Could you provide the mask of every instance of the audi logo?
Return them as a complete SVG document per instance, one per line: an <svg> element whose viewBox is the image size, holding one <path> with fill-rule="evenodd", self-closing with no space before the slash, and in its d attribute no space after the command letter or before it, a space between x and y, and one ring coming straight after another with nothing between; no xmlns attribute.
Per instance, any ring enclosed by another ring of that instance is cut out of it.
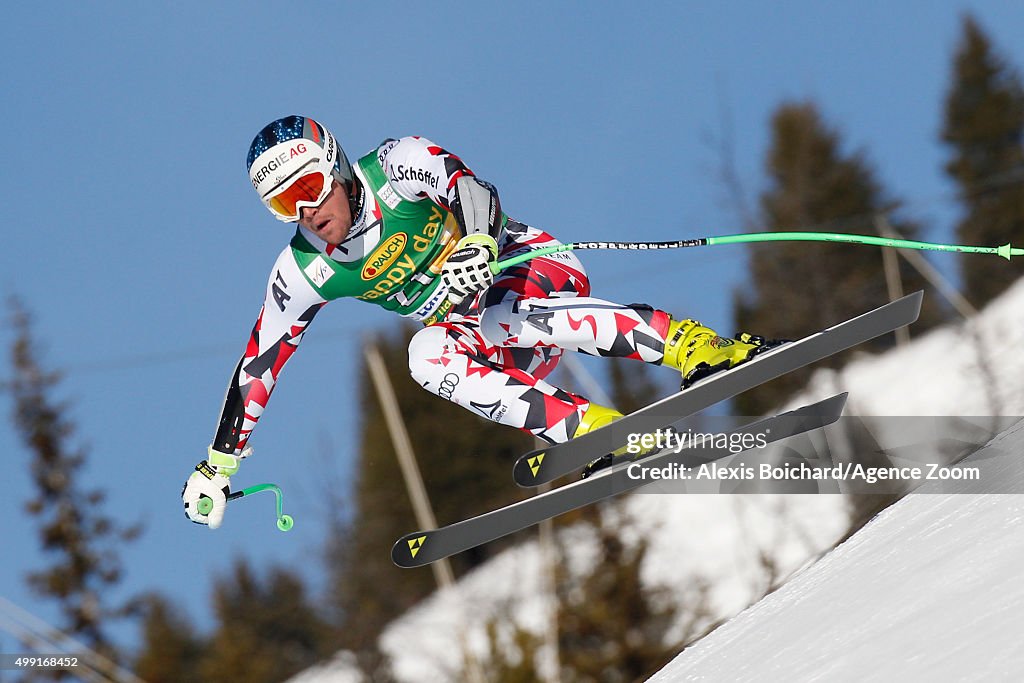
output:
<svg viewBox="0 0 1024 683"><path fill-rule="evenodd" d="M438 390L438 394L445 399L451 400L455 388L458 384L460 380L459 376L453 373L447 373L443 379Z"/></svg>

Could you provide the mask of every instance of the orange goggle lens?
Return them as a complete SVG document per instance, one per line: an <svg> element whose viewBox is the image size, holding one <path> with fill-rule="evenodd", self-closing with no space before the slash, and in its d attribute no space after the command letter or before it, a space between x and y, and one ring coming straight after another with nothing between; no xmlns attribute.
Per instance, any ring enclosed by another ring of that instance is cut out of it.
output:
<svg viewBox="0 0 1024 683"><path fill-rule="evenodd" d="M304 175L278 194L267 200L268 207L279 215L295 219L299 218L299 210L297 206L298 202L304 202L308 205L317 205L322 202L328 193L330 188L323 173L318 171Z"/></svg>

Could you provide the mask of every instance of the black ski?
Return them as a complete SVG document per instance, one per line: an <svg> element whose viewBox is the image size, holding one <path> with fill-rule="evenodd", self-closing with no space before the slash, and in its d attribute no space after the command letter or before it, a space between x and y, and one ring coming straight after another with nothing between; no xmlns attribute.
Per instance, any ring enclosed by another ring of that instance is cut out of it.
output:
<svg viewBox="0 0 1024 683"><path fill-rule="evenodd" d="M392 548L392 560L399 567L408 568L421 566L494 540L547 519L628 491L652 482L631 476L630 469L634 463L623 463L593 476L513 504L437 529L410 533L398 540ZM760 420L727 433L762 434L767 444L836 422L842 412L847 395L843 393L806 407ZM716 448L700 446L679 451L669 450L645 456L639 461L645 467L675 464L692 467L734 455L727 447Z"/></svg>
<svg viewBox="0 0 1024 683"><path fill-rule="evenodd" d="M590 461L625 445L630 434L641 434L673 424L708 407L787 373L914 322L919 314L923 292L917 292L821 331L768 351L733 369L717 373L680 392L644 408L603 428L564 443L533 451L521 456L515 463L513 475L518 486L531 487L545 483L584 467Z"/></svg>

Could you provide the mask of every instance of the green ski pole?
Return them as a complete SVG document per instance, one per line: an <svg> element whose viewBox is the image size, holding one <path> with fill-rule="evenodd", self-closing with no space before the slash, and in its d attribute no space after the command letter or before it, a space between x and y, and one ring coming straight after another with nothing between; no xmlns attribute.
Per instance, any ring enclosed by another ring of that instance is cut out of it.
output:
<svg viewBox="0 0 1024 683"><path fill-rule="evenodd" d="M274 484L267 483L253 486L232 493L227 496L228 501L235 500L258 492L270 490L275 494L276 502L277 528L282 531L289 531L293 526L293 518L289 515L283 513L283 495L279 487ZM213 510L213 500L207 496L202 496L197 505L198 510L202 515L207 515Z"/></svg>
<svg viewBox="0 0 1024 683"><path fill-rule="evenodd" d="M782 232L749 233L673 241L639 242L577 242L536 249L521 255L498 261L491 266L492 272L497 273L510 267L534 258L560 252L593 249L646 251L651 250L686 248L717 245L780 241L807 241L844 243L919 250L997 255L1008 260L1013 256L1024 256L1024 248L1013 248L1009 243L999 247L976 246L934 243L866 235L819 232Z"/></svg>

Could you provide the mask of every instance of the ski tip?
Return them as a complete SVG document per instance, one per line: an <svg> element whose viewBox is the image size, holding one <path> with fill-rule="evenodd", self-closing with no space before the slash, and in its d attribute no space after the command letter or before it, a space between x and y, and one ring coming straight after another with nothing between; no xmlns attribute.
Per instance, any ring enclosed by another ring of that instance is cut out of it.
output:
<svg viewBox="0 0 1024 683"><path fill-rule="evenodd" d="M822 401L822 403L828 406L830 414L838 414L842 412L845 407L849 396L849 392L842 392Z"/></svg>
<svg viewBox="0 0 1024 683"><path fill-rule="evenodd" d="M391 552L391 557L394 564L401 568L411 568L430 563L426 560L427 554L423 552L428 539L429 533L420 531L408 534L399 539L394 545Z"/></svg>
<svg viewBox="0 0 1024 683"><path fill-rule="evenodd" d="M810 404L791 410L788 414L799 416L804 416L815 417L821 420L822 426L834 423L840 418L845 408L849 393L843 392Z"/></svg>
<svg viewBox="0 0 1024 683"><path fill-rule="evenodd" d="M824 424L831 424L839 420L843 413L849 396L849 392L842 392L831 397L822 402L826 416Z"/></svg>
<svg viewBox="0 0 1024 683"><path fill-rule="evenodd" d="M915 306L916 310L914 317L915 322L920 314L924 294L923 290L919 290L902 298L905 300L911 300Z"/></svg>

